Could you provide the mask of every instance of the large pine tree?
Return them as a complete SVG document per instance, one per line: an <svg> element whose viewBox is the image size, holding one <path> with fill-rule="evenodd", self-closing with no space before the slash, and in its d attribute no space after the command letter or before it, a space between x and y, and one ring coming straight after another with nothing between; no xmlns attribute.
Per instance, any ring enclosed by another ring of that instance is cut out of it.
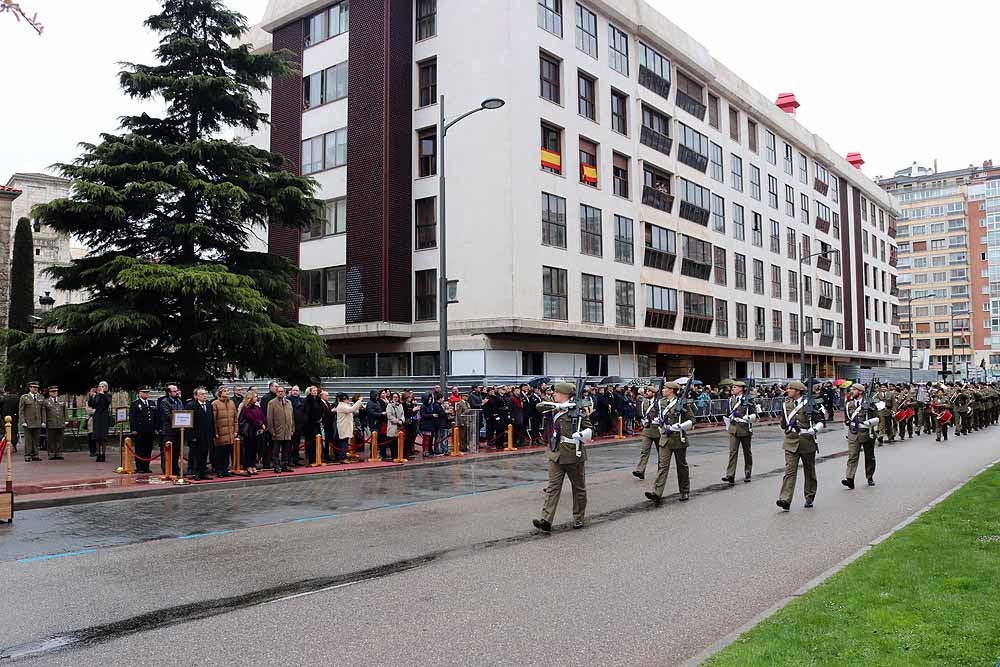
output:
<svg viewBox="0 0 1000 667"><path fill-rule="evenodd" d="M77 390L90 386L99 378L124 387L175 380L187 389L196 383L210 383L231 369L287 379L314 378L329 371L331 362L324 341L311 329L284 318L292 302L296 268L281 257L246 250L250 234L261 233L266 223L303 227L319 213L312 180L291 174L280 155L219 137L233 128L256 129L267 120L251 96L266 89L268 78L293 73L284 53L253 54L248 46L230 46L246 29L245 19L216 0L163 0L162 10L144 23L160 36L156 66L125 63L119 77L122 90L133 99L163 99L166 110L163 116L123 116L119 134L103 134L98 144L81 144L82 154L74 163L58 165L61 174L73 180L72 196L35 208L35 215L59 232L77 236L91 248L87 257L53 270L57 289L79 291L90 297L85 303L57 307L48 313L44 323L57 333L13 337L9 360L12 380L30 374Z"/></svg>
<svg viewBox="0 0 1000 667"><path fill-rule="evenodd" d="M13 330L27 333L31 333L33 329L32 317L34 313L34 253L32 229L30 220L22 216L17 222L15 230L10 268L8 327Z"/></svg>

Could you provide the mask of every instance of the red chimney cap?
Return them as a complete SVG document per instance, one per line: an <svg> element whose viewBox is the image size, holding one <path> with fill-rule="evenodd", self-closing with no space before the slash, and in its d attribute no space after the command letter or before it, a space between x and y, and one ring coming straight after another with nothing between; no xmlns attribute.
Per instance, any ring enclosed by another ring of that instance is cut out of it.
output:
<svg viewBox="0 0 1000 667"><path fill-rule="evenodd" d="M846 160L853 166L859 170L865 162L859 152L849 152L846 156Z"/></svg>
<svg viewBox="0 0 1000 667"><path fill-rule="evenodd" d="M778 107L787 113L794 114L796 109L800 106L800 103L798 102L794 93L780 93L777 98L776 102L775 102Z"/></svg>

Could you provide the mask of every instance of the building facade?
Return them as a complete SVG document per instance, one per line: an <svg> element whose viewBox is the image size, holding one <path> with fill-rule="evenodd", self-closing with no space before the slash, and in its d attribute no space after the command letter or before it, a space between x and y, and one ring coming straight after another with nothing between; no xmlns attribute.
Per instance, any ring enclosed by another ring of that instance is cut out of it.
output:
<svg viewBox="0 0 1000 667"><path fill-rule="evenodd" d="M893 177L879 180L881 186L896 196L901 211L897 226L900 313L904 364L911 337L916 355L929 354L931 368L955 377L982 376L981 364L1000 363L1000 355L993 355L993 283L1000 295L1000 233L991 265L989 227L993 215L1000 223L1000 173L988 160L983 166L943 171L914 164L895 173ZM908 325L912 319L912 335ZM1000 338L996 338L1000 352Z"/></svg>
<svg viewBox="0 0 1000 667"><path fill-rule="evenodd" d="M299 320L317 327L354 375L435 375L438 371L438 128L443 95L449 120L495 96L507 106L472 116L448 132L448 279L457 281L457 302L449 306L450 372L465 375L675 375L693 366L708 383L731 374L776 378L799 377L799 336L806 331L807 365L821 376L834 376L838 365L879 366L891 359L899 344L894 316L894 201L860 171L860 155L851 163L796 121L794 94L769 100L712 57L705 48L644 2L543 0L356 0L346 1L271 0L261 26L250 34L255 48L290 51L301 74L276 81L260 101L273 122L266 132L244 138L285 155L291 168L315 177L325 204L326 222L303 233L271 226L267 248L301 267ZM800 274L798 258L829 250L840 251L807 260ZM799 280L804 300L803 321L799 321Z"/></svg>

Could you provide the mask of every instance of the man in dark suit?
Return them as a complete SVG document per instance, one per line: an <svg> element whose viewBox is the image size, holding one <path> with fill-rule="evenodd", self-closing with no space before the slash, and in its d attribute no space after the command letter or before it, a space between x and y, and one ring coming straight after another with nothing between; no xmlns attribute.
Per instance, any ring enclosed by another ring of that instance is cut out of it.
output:
<svg viewBox="0 0 1000 667"><path fill-rule="evenodd" d="M186 409L193 411L193 428L190 433L189 474L193 479L202 481L212 479L207 470L209 451L214 445L215 430L213 413L208 401L208 392L204 387L200 387L194 391L194 398L187 403Z"/></svg>
<svg viewBox="0 0 1000 667"><path fill-rule="evenodd" d="M134 438L135 464L135 472L140 473L151 473L148 460L152 455L154 435L159 424L157 407L149 398L150 388L144 387L138 391L139 397L130 405L129 420Z"/></svg>

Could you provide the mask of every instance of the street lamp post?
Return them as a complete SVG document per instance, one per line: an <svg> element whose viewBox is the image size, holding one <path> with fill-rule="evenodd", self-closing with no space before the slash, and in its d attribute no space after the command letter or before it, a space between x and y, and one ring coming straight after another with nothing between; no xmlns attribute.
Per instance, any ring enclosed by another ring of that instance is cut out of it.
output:
<svg viewBox="0 0 1000 667"><path fill-rule="evenodd" d="M481 103L480 107L470 110L450 121L445 120L445 98L442 94L439 99L440 113L439 135L440 150L438 175L439 181L439 286L438 290L439 308L439 361L441 392L446 395L448 390L448 353L447 330L447 312L448 304L446 264L446 185L445 162L445 140L448 130L454 125L465 118L480 111L500 109L505 104L504 100L497 98L488 98Z"/></svg>
<svg viewBox="0 0 1000 667"><path fill-rule="evenodd" d="M798 262L798 266L799 272L798 276L799 284L798 294L799 316L798 326L799 330L800 352L799 356L801 377L805 379L805 343L804 338L805 334L804 325L804 300L803 285L804 281L802 269L804 261L813 257L824 256L835 253L840 254L839 250L830 248L825 251L814 253L807 255L802 255L800 250L800 256Z"/></svg>
<svg viewBox="0 0 1000 667"><path fill-rule="evenodd" d="M934 294L929 294L921 297L908 296L907 301L908 336L909 374L909 384L913 385L913 334L912 311L912 301L930 300L934 298Z"/></svg>
<svg viewBox="0 0 1000 667"><path fill-rule="evenodd" d="M55 299L51 295L49 291L45 291L44 296L40 296L38 299L40 307L43 317L52 307L55 303ZM44 333L47 333L47 325L43 325Z"/></svg>

